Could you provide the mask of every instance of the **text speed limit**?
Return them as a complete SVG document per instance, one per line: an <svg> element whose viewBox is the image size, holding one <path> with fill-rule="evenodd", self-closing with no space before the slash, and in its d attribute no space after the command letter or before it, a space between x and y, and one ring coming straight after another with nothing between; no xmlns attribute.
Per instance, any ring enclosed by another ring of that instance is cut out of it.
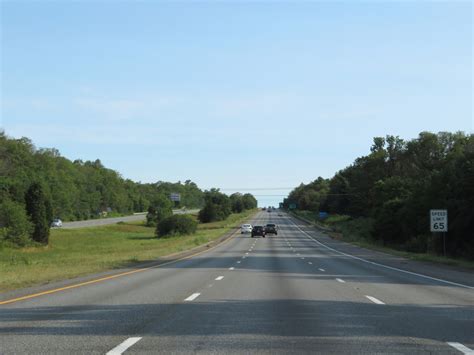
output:
<svg viewBox="0 0 474 355"><path fill-rule="evenodd" d="M448 215L447 210L430 210L430 231L433 232L447 232L448 230Z"/></svg>

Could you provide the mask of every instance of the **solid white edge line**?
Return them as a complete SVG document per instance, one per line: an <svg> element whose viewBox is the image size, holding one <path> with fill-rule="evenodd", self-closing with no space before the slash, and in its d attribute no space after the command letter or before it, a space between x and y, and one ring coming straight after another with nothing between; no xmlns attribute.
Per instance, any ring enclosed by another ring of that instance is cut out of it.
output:
<svg viewBox="0 0 474 355"><path fill-rule="evenodd" d="M126 351L129 348L143 338L140 337L131 337L126 340L105 354L108 355L119 355Z"/></svg>
<svg viewBox="0 0 474 355"><path fill-rule="evenodd" d="M345 281L339 278L336 278L337 281L341 283L345 283Z"/></svg>
<svg viewBox="0 0 474 355"><path fill-rule="evenodd" d="M185 301L192 301L196 299L196 298L200 296L200 293L194 293L184 300Z"/></svg>
<svg viewBox="0 0 474 355"><path fill-rule="evenodd" d="M365 295L366 298L370 300L374 303L382 305L386 304L385 303L374 297L367 295Z"/></svg>
<svg viewBox="0 0 474 355"><path fill-rule="evenodd" d="M467 354L471 355L474 354L474 350L471 349L467 347L460 343L456 342L447 342L447 344L463 353L463 354Z"/></svg>
<svg viewBox="0 0 474 355"><path fill-rule="evenodd" d="M224 279L224 276L219 276L214 280L219 281L221 280Z"/></svg>
<svg viewBox="0 0 474 355"><path fill-rule="evenodd" d="M436 278L429 276L413 272L408 271L385 265L374 262L349 254L339 251L324 244L310 236L307 232L304 231L290 219L290 222L294 224L296 227L298 229L309 238L318 244L325 248L333 251L340 254L360 261L374 265L393 270L412 275L444 283L456 286L464 287L465 288L474 290L474 287L458 283Z"/></svg>

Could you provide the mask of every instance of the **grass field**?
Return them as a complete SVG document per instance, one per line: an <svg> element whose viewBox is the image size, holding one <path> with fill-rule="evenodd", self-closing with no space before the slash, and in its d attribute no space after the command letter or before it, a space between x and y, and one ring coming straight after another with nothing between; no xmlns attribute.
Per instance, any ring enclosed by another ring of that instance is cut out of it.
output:
<svg viewBox="0 0 474 355"><path fill-rule="evenodd" d="M0 249L0 291L4 291L80 276L124 266L131 263L155 259L159 257L190 249L216 239L223 235L254 214L256 209L238 214L234 214L224 221L205 224L199 224L197 233L193 235L158 239L154 236L154 228L144 226L143 222L125 223L96 227L76 229L55 229L51 231L49 246L18 249L10 248Z"/></svg>

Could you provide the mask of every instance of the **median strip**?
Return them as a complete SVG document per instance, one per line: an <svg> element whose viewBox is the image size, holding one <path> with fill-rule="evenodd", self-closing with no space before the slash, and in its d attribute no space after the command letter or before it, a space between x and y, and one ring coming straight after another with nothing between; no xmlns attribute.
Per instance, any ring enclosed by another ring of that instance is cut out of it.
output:
<svg viewBox="0 0 474 355"><path fill-rule="evenodd" d="M206 253L231 241L238 231L232 228L231 231L212 241L207 244L183 251L158 257L156 261L141 264L139 268L132 270L118 273L65 286L47 290L3 300L0 300L0 305L4 305L52 294L98 283L138 273L168 265Z"/></svg>

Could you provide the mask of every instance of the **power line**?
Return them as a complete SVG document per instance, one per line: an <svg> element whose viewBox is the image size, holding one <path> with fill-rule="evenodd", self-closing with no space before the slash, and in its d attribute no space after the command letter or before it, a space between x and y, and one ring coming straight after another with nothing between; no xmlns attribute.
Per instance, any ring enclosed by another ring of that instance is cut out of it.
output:
<svg viewBox="0 0 474 355"><path fill-rule="evenodd" d="M235 188L221 188L219 189L223 191L232 190L241 190L245 191L250 190L248 191L259 190L291 190L295 188L293 187L244 187L237 188L239 187Z"/></svg>

